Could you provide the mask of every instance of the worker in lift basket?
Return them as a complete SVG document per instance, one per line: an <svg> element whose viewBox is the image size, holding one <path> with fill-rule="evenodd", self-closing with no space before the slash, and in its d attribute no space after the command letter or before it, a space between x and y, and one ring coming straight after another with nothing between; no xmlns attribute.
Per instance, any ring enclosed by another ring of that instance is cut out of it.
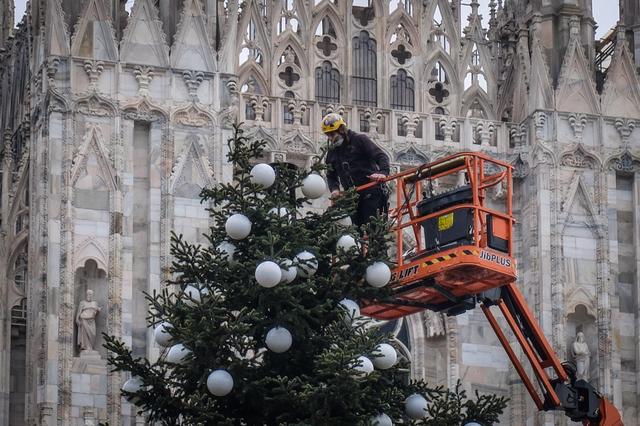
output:
<svg viewBox="0 0 640 426"><path fill-rule="evenodd" d="M332 198L339 196L340 186L345 190L366 184L372 181L382 182L389 174L390 169L388 156L367 136L348 129L345 120L338 113L329 113L322 119L322 131L328 137L329 147L326 160L328 166L327 179ZM359 227L369 222L373 216L387 211L387 195L384 184L379 184L360 192L356 211L352 218L353 223Z"/></svg>

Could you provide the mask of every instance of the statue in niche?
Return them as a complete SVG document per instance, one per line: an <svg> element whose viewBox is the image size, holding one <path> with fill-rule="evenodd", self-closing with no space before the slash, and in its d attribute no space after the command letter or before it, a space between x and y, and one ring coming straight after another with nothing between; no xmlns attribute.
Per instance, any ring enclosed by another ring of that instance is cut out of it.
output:
<svg viewBox="0 0 640 426"><path fill-rule="evenodd" d="M93 300L93 291L89 289L86 292L86 300L80 301L78 308L76 317L77 333L77 344L81 351L94 351L94 343L96 335L96 324L95 319L101 310L96 301Z"/></svg>
<svg viewBox="0 0 640 426"><path fill-rule="evenodd" d="M576 378L586 380L588 379L590 364L590 351L584 337L584 333L581 331L577 333L576 338L571 347L573 356L576 366Z"/></svg>
<svg viewBox="0 0 640 426"><path fill-rule="evenodd" d="M426 338L433 338L437 337L444 336L446 332L445 328L443 314L429 310L425 310L425 320Z"/></svg>

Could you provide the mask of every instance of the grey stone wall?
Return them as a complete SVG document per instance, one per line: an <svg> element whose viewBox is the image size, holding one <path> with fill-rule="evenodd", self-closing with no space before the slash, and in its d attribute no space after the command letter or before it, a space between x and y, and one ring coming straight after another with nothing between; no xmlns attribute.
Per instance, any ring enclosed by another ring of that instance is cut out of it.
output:
<svg viewBox="0 0 640 426"><path fill-rule="evenodd" d="M571 359L571 345L578 331L584 331L591 354L590 379L619 407L630 425L637 418L640 390L639 283L640 203L640 86L626 27L618 30L615 50L602 84L595 85L593 39L589 8L570 7L559 1L552 9L518 1L490 5L490 16L481 18L473 1L469 21L462 21L460 1L404 2L372 1L376 20L354 19L349 2L320 1L275 3L187 0L180 2L137 0L129 12L122 2L56 0L32 3L28 16L0 53L0 128L3 133L0 205L0 424L136 424L144 421L118 393L125 376L107 372L105 354L80 353L76 346L75 312L84 287L94 286L101 307L101 328L121 338L139 354L154 358L161 354L145 324L143 291L158 290L169 277L169 237L171 229L199 243L211 222L197 196L200 189L231 178L225 154L232 121L246 121L247 135L267 141L266 161L287 161L306 168L325 141L318 126L324 112L341 112L353 129L365 131L388 153L395 171L458 151L481 151L514 164L518 284L560 359ZM459 378L468 391L492 392L513 398L501 423L515 425L564 424L560 415L538 413L479 309L450 319L422 313L406 319L395 330L415 376L452 387ZM350 42L364 30L377 41L377 106L356 105L352 91L354 60ZM329 105L316 101L316 71L327 60L340 74L340 101ZM391 108L391 76L402 70L414 81L414 111ZM16 277L16 258L24 252L29 263L25 280ZM27 322L16 327L12 309L23 305ZM320 211L328 202L320 198L308 208ZM324 17L331 21L333 32L318 26ZM432 72L439 67L448 77L439 81ZM287 66L299 79L286 80ZM564 19L552 18L560 7ZM401 59L402 48L412 56Z"/></svg>

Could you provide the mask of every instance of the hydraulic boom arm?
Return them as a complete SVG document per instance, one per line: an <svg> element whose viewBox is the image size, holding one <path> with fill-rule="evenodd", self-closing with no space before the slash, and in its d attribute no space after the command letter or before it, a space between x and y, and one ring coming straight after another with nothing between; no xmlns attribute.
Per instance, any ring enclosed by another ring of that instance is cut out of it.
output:
<svg viewBox="0 0 640 426"><path fill-rule="evenodd" d="M563 410L572 421L580 421L586 426L623 426L622 420L619 412L605 397L601 395L585 380L576 380L574 366L570 363L560 363L557 357L533 316L530 312L524 298L513 282L486 293L481 299L481 306L484 313L539 410ZM539 385L538 390L515 353L492 311L491 306L498 307L531 365ZM548 371L553 371L555 377L551 378Z"/></svg>

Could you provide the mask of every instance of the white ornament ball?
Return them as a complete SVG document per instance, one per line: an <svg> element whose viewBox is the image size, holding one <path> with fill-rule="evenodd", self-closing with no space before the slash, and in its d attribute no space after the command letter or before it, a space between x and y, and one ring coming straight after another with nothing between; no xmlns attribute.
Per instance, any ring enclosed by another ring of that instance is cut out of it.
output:
<svg viewBox="0 0 640 426"><path fill-rule="evenodd" d="M292 343L292 335L286 328L282 327L274 327L267 333L265 341L267 347L272 351L276 353L282 353L287 351L291 347Z"/></svg>
<svg viewBox="0 0 640 426"><path fill-rule="evenodd" d="M293 265L293 262L289 259L285 259L281 267L282 277L281 282L285 283L290 283L295 280L298 272L297 267Z"/></svg>
<svg viewBox="0 0 640 426"><path fill-rule="evenodd" d="M372 286L378 288L383 287L388 284L391 278L391 271L389 267L383 262L374 262L373 264L367 267L365 277L366 281Z"/></svg>
<svg viewBox="0 0 640 426"><path fill-rule="evenodd" d="M470 423L465 423L465 425L463 426L483 426L479 423L475 422L468 422Z"/></svg>
<svg viewBox="0 0 640 426"><path fill-rule="evenodd" d="M359 375L364 376L368 375L374 371L374 367L371 361L368 357L363 356L359 356L357 360L354 362L354 366L353 368Z"/></svg>
<svg viewBox="0 0 640 426"><path fill-rule="evenodd" d="M346 252L350 250L351 248L356 247L357 247L357 244L353 236L349 235L342 235L338 240L336 244L337 251L341 250Z"/></svg>
<svg viewBox="0 0 640 426"><path fill-rule="evenodd" d="M157 344L164 347L168 347L172 345L172 337L166 329L171 327L171 324L167 322L164 322L157 325L154 330L154 338Z"/></svg>
<svg viewBox="0 0 640 426"><path fill-rule="evenodd" d="M268 214L274 216L283 218L288 216L289 213L287 209L283 207L278 208L274 207L269 210Z"/></svg>
<svg viewBox="0 0 640 426"><path fill-rule="evenodd" d="M318 268L318 262L315 256L311 253L307 251L303 251L296 256L298 274L304 278L312 276L315 274Z"/></svg>
<svg viewBox="0 0 640 426"><path fill-rule="evenodd" d="M184 362L187 356L192 352L182 344L176 344L170 348L168 353L166 357L166 361L172 363L176 364L180 364Z"/></svg>
<svg viewBox="0 0 640 426"><path fill-rule="evenodd" d="M233 387L234 383L232 376L225 370L220 369L214 371L208 376L207 381L207 387L210 393L216 396L225 396L230 393Z"/></svg>
<svg viewBox="0 0 640 426"><path fill-rule="evenodd" d="M281 282L282 276L282 272L278 264L272 261L264 261L258 265L255 271L255 276L256 280L260 286L267 288L271 288L275 286Z"/></svg>
<svg viewBox="0 0 640 426"><path fill-rule="evenodd" d="M350 216L346 216L346 217L339 219L338 219L336 223L340 226L345 227L351 226L352 225L352 221Z"/></svg>
<svg viewBox="0 0 640 426"><path fill-rule="evenodd" d="M257 184L265 188L269 188L275 181L276 175L274 169L269 165L265 163L261 163L256 165L251 169L250 174L250 179L252 183Z"/></svg>
<svg viewBox="0 0 640 426"><path fill-rule="evenodd" d="M201 302L201 295L200 290L196 287L192 285L185 286L183 293L183 300L184 304L191 307L195 306Z"/></svg>
<svg viewBox="0 0 640 426"><path fill-rule="evenodd" d="M142 388L143 384L142 380L141 378L137 376L133 376L124 383L122 387L122 390L127 392L134 393L138 391Z"/></svg>
<svg viewBox="0 0 640 426"><path fill-rule="evenodd" d="M238 213L234 214L228 218L225 224L225 229L229 237L236 240L241 240L245 238L250 234L252 225L251 221L244 215Z"/></svg>
<svg viewBox="0 0 640 426"><path fill-rule="evenodd" d="M386 343L382 343L377 346L374 351L374 354L382 356L375 357L371 360L376 368L384 370L393 367L397 361L397 353L395 349L390 345Z"/></svg>
<svg viewBox="0 0 640 426"><path fill-rule="evenodd" d="M381 413L381 414L371 419L370 424L372 426L393 426L393 422L391 418L386 414L385 413Z"/></svg>
<svg viewBox="0 0 640 426"><path fill-rule="evenodd" d="M424 418L427 414L427 402L425 398L421 395L417 394L411 394L405 401L405 411L408 416L413 419L419 419Z"/></svg>
<svg viewBox="0 0 640 426"><path fill-rule="evenodd" d="M307 176L302 182L302 191L305 196L310 199L316 199L322 196L326 191L327 186L323 178L319 174L312 173Z"/></svg>
<svg viewBox="0 0 640 426"><path fill-rule="evenodd" d="M235 258L236 246L232 243L227 241L223 241L222 243L217 246L217 251L221 252L222 258L228 260L229 264L233 264L237 263Z"/></svg>
<svg viewBox="0 0 640 426"><path fill-rule="evenodd" d="M350 299L345 298L339 302L341 306L345 311L345 322L349 323L360 316L360 309L357 303Z"/></svg>

